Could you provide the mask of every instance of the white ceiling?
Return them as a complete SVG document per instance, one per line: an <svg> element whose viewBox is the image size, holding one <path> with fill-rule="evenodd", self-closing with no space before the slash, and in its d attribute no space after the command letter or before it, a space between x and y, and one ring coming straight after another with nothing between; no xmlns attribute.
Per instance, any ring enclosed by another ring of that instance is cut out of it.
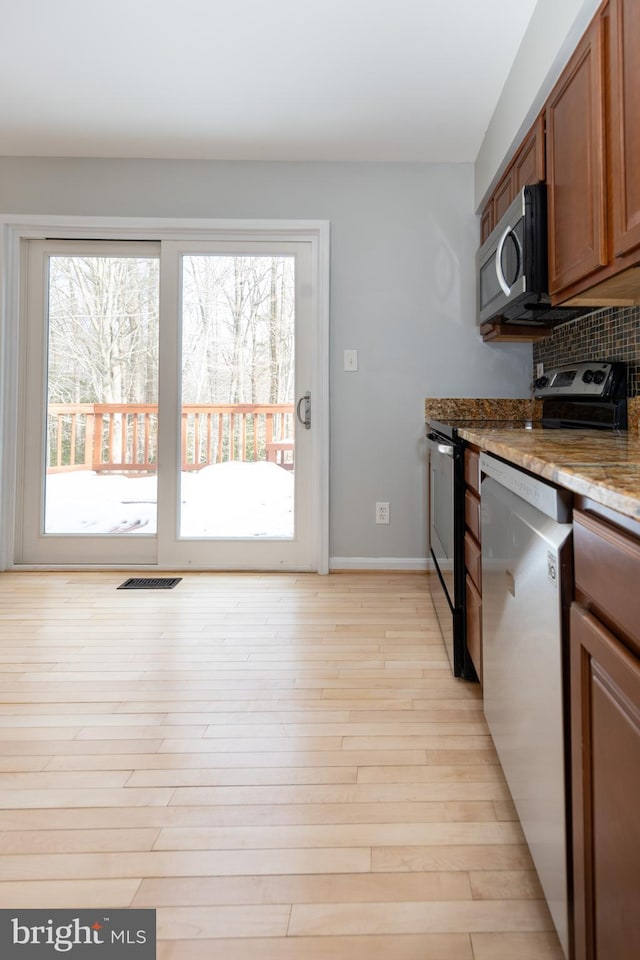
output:
<svg viewBox="0 0 640 960"><path fill-rule="evenodd" d="M0 0L0 156L152 157L222 159L473 162L537 0L152 0Z"/></svg>

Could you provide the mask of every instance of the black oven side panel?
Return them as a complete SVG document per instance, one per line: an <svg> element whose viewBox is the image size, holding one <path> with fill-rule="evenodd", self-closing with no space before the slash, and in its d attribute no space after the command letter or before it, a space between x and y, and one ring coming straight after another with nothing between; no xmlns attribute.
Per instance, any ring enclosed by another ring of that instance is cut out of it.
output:
<svg viewBox="0 0 640 960"><path fill-rule="evenodd" d="M463 676L465 656L464 648L463 611L459 606L454 608L451 604L450 598L436 558L432 550L431 554L435 575L431 575L429 579L429 587L432 600L453 674L457 677Z"/></svg>
<svg viewBox="0 0 640 960"><path fill-rule="evenodd" d="M465 488L464 471L464 442L454 438L452 507L453 505L453 532L452 569L447 569L446 577L441 569L438 558L431 547L430 553L436 575L430 578L430 591L454 676L473 681L478 679L466 646L464 545L465 516L464 497ZM439 439L432 435L429 439ZM452 438L447 438L450 445Z"/></svg>
<svg viewBox="0 0 640 960"><path fill-rule="evenodd" d="M454 563L456 606L458 613L454 636L454 675L468 681L478 682L478 677L466 644L466 597L464 541L466 523L465 518L465 495L464 454L465 442L459 439L459 459L456 463L454 490L454 540L455 544L454 555Z"/></svg>

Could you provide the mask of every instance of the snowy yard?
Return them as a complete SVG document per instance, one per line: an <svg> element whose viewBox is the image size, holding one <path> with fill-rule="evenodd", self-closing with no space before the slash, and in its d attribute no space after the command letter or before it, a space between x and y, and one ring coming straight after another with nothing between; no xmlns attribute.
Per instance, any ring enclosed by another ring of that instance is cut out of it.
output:
<svg viewBox="0 0 640 960"><path fill-rule="evenodd" d="M203 538L232 537L293 537L294 474L270 462L228 462L208 466L197 472L182 472L180 536ZM157 529L156 516L156 475L133 477L78 471L47 475L45 533L80 534L131 534L154 535Z"/></svg>

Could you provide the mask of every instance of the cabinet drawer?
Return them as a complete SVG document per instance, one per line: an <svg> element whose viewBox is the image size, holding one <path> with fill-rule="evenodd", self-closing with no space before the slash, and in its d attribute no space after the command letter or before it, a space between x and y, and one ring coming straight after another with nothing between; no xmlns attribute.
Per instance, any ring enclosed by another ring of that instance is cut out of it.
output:
<svg viewBox="0 0 640 960"><path fill-rule="evenodd" d="M477 589L481 592L481 549L479 545L467 530L464 539L464 546L465 566L468 573Z"/></svg>
<svg viewBox="0 0 640 960"><path fill-rule="evenodd" d="M475 493L480 494L480 482L479 459L479 453L475 450L465 449L465 482Z"/></svg>
<svg viewBox="0 0 640 960"><path fill-rule="evenodd" d="M574 556L576 588L588 597L600 616L624 634L640 649L640 629L637 594L640 577L640 542L625 532L580 511L574 511Z"/></svg>
<svg viewBox="0 0 640 960"><path fill-rule="evenodd" d="M480 683L482 683L482 598L468 574L465 581L466 595L466 634L467 648L473 662Z"/></svg>
<svg viewBox="0 0 640 960"><path fill-rule="evenodd" d="M479 543L481 541L480 524L480 498L469 490L465 490L465 524Z"/></svg>

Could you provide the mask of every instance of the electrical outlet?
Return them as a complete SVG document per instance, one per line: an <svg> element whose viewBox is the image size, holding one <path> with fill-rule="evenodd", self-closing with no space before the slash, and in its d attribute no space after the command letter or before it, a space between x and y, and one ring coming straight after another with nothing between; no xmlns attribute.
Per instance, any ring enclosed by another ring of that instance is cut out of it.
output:
<svg viewBox="0 0 640 960"><path fill-rule="evenodd" d="M389 524L390 518L389 502L376 502L376 508L375 515L377 524Z"/></svg>

